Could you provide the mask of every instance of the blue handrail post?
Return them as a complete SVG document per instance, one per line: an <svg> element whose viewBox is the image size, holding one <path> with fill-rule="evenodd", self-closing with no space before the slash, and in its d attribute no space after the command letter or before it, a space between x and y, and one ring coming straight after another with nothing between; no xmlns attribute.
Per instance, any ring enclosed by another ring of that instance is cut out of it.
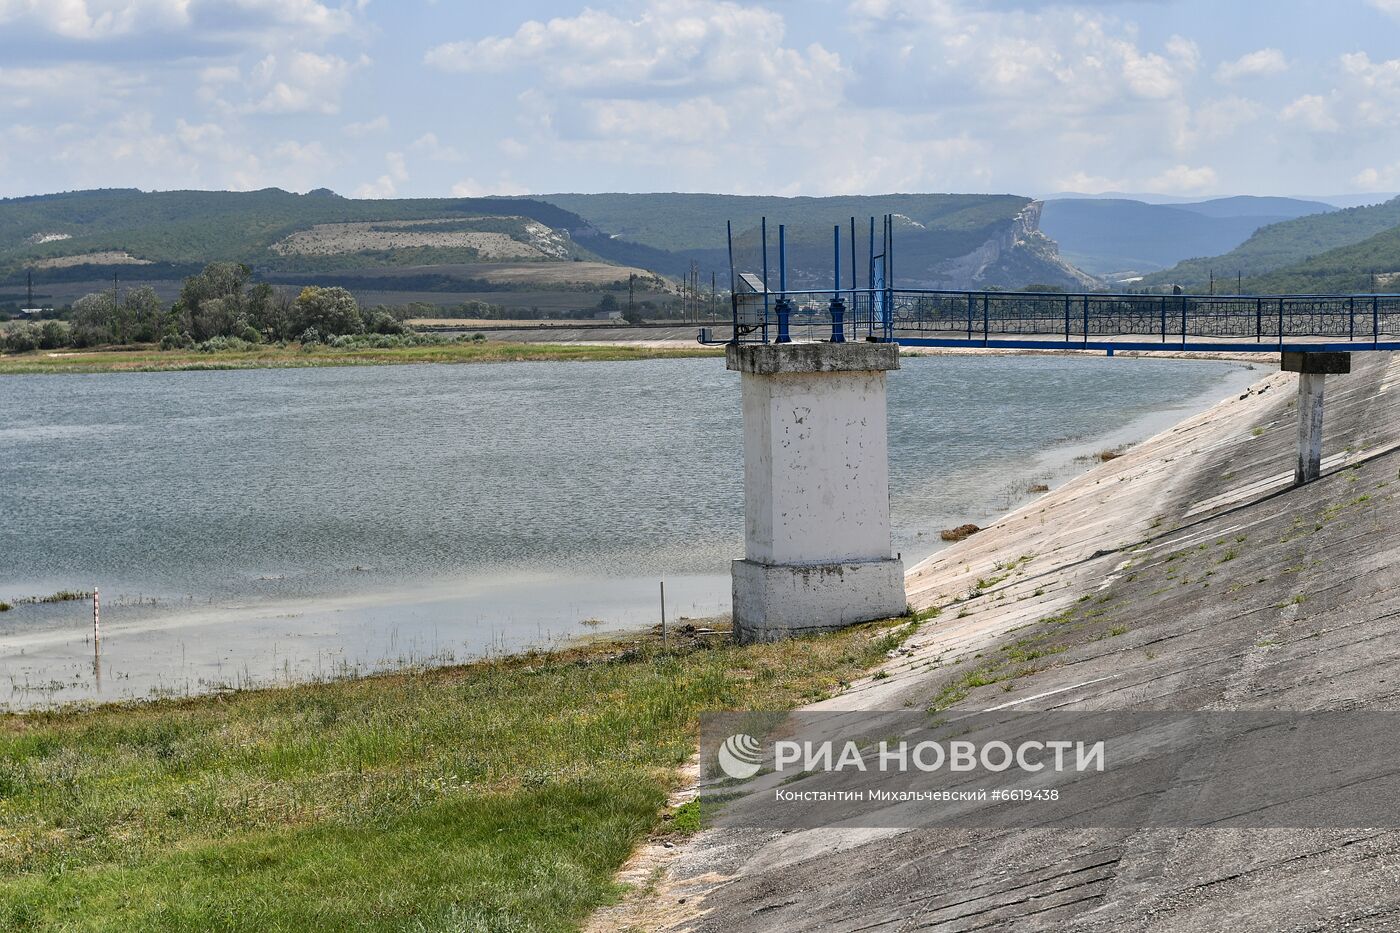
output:
<svg viewBox="0 0 1400 933"><path fill-rule="evenodd" d="M1083 344L1086 348L1089 341L1089 298L1086 294L1083 299Z"/></svg>
<svg viewBox="0 0 1400 933"><path fill-rule="evenodd" d="M1167 338L1166 321L1166 316L1167 298L1163 296L1160 302L1160 330L1162 343L1166 343Z"/></svg>
<svg viewBox="0 0 1400 933"><path fill-rule="evenodd" d="M1256 298L1256 342L1262 342L1262 298Z"/></svg>
<svg viewBox="0 0 1400 933"><path fill-rule="evenodd" d="M832 324L832 333L831 342L836 343L845 343L844 332L845 305L841 296L841 244L840 240L841 228L837 223L834 227L834 291L829 307Z"/></svg>
<svg viewBox="0 0 1400 933"><path fill-rule="evenodd" d="M1354 342L1355 336L1355 297L1349 298L1349 340Z"/></svg>
<svg viewBox="0 0 1400 933"><path fill-rule="evenodd" d="M970 291L967 295L967 338L971 341L973 334L973 318L975 302L975 296Z"/></svg>
<svg viewBox="0 0 1400 933"><path fill-rule="evenodd" d="M1071 325L1070 321L1071 313L1071 298L1067 294L1064 301L1064 318L1065 342L1069 343L1071 339Z"/></svg>
<svg viewBox="0 0 1400 933"><path fill-rule="evenodd" d="M1378 297L1373 296L1372 301L1373 335L1373 346L1378 345L1379 339L1378 302Z"/></svg>
<svg viewBox="0 0 1400 933"><path fill-rule="evenodd" d="M787 296L786 266L785 257L785 225L779 224L779 258L780 294L775 307L777 318L778 332L776 342L782 344L791 343L790 328L790 321L792 305Z"/></svg>

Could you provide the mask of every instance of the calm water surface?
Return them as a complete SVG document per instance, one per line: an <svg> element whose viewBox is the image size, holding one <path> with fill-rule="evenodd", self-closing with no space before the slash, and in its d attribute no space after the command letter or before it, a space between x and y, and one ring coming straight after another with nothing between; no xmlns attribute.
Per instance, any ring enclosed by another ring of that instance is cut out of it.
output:
<svg viewBox="0 0 1400 933"><path fill-rule="evenodd" d="M447 660L600 630L655 622L658 580L667 580L669 615L703 617L728 611L728 561L742 552L742 462L738 378L713 359L611 363L545 363L17 377L0 377L0 600L99 586L104 598L102 660L94 672L89 604L20 605L0 617L0 701L22 706L90 696L108 698L364 670L405 662ZM1031 482L1063 479L1083 452L1143 437L1262 375L1223 363L1058 357L908 357L890 379L891 489L897 549L909 564L936 548L938 528L984 520L1015 505Z"/></svg>

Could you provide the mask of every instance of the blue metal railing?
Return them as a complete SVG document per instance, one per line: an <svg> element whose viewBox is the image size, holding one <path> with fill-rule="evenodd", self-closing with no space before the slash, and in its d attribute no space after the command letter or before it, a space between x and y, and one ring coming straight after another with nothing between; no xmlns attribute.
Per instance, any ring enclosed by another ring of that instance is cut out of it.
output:
<svg viewBox="0 0 1400 933"><path fill-rule="evenodd" d="M702 343L764 343L777 335L796 340L876 340L909 345L1113 349L1263 350L1276 349L1400 349L1400 295L1326 295L1234 296L1031 293L1021 292L849 288L743 294L734 296L732 322L726 333L701 331Z"/></svg>

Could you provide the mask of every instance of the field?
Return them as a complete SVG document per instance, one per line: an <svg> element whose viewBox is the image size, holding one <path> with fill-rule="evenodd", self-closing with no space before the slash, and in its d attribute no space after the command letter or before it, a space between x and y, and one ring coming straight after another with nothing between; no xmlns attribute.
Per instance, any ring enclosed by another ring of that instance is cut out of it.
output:
<svg viewBox="0 0 1400 933"><path fill-rule="evenodd" d="M569 256L568 242L545 226L518 218L439 218L426 220L320 224L295 233L272 245L271 250L280 255L323 256L360 253L374 250L467 248L472 250L484 260L537 259L563 259Z"/></svg>
<svg viewBox="0 0 1400 933"><path fill-rule="evenodd" d="M613 875L638 841L655 832L685 833L696 827L694 804L671 811L666 803L695 747L698 714L712 709L782 709L831 694L882 660L915 626L884 623L810 639L746 647L694 638L663 651L654 636L567 651L365 679L86 711L5 716L0 725L0 930L32 930L464 930L503 933L573 930L590 910L619 896Z"/></svg>
<svg viewBox="0 0 1400 933"><path fill-rule="evenodd" d="M631 346L603 346L508 343L490 340L382 349L334 349L326 347L264 346L245 351L204 352L192 350L119 349L92 351L37 351L21 354L0 354L0 375L55 373L150 372L158 371L406 364L413 363L479 363L541 361L614 361L639 359L682 358L719 355L719 351L698 346L691 348L655 348Z"/></svg>

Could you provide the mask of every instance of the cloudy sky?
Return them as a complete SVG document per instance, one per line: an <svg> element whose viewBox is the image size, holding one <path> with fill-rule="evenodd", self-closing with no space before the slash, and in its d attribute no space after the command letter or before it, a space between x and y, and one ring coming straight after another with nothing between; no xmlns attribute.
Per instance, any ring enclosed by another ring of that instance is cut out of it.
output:
<svg viewBox="0 0 1400 933"><path fill-rule="evenodd" d="M980 0L171 0L0 0L0 197L92 187L333 189L373 197L568 191L702 191L815 195L899 191L1050 192L1120 190L1169 194L1323 194L1400 190L1400 0L1158 0L1151 2Z"/></svg>

